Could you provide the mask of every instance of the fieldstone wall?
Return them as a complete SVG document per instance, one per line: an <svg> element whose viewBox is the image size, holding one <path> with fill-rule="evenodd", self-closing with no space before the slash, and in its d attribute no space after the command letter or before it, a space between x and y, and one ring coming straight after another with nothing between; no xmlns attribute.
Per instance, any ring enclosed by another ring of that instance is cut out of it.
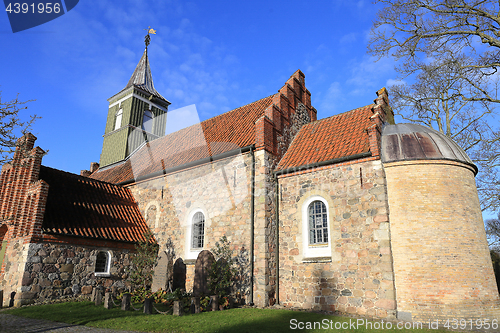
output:
<svg viewBox="0 0 500 333"><path fill-rule="evenodd" d="M99 251L108 250L103 248L91 248L60 244L37 244L33 243L25 245L25 249L19 252L19 263L18 272L22 275L16 289L14 306L22 305L52 299L68 296L90 295L94 287L102 286L107 289L118 291L124 290L128 285L125 269L129 264L129 250L121 250L109 249L112 253L110 273L110 277L98 277L94 276L96 256ZM16 260L16 256L8 258L10 262ZM6 275L2 282L9 281ZM15 271L11 268L9 272Z"/></svg>
<svg viewBox="0 0 500 333"><path fill-rule="evenodd" d="M204 249L211 250L224 234L229 241L240 266L239 270L248 274L250 241L251 165L251 153L246 153L224 159L154 179L135 184L129 187L137 202L140 209L160 246L160 251L166 251L173 254L174 261L181 257L186 265L186 288L189 292L193 288L194 266L198 253L191 251L191 245L189 237L190 214L199 208L205 215ZM249 295L249 280L242 278L238 291L244 295Z"/></svg>
<svg viewBox="0 0 500 333"><path fill-rule="evenodd" d="M21 296L17 294L20 292L24 269L26 265L26 260L30 243L24 245L25 238L21 237L14 240L10 240L8 243L3 261L3 270L2 279L0 283L0 289L3 290L3 306L7 307L15 304L15 298Z"/></svg>
<svg viewBox="0 0 500 333"><path fill-rule="evenodd" d="M384 164L387 180L391 221L392 247L394 253L395 273L395 283L397 290L398 311L410 312L415 320L444 319L500 319L500 302L488 246L472 168L462 163L442 160L434 161L403 161Z"/></svg>
<svg viewBox="0 0 500 333"><path fill-rule="evenodd" d="M276 278L275 241L276 220L275 215L275 184L272 173L275 165L275 157L265 150L260 150L255 153L256 162L255 185L255 218L254 231L255 235L254 244L254 254L255 258L254 269L254 303L258 306L262 307L270 305L270 300L275 299Z"/></svg>
<svg viewBox="0 0 500 333"><path fill-rule="evenodd" d="M387 191L384 172L380 160L366 160L331 166L280 177L280 224L279 229L280 262L280 301L284 306L333 312L334 311L383 318L394 318L396 306L394 281L387 201ZM324 256L316 258L306 256L304 249L308 249L307 235L303 235L302 223L309 223L303 220L302 208L312 196L318 196L324 199L328 204L331 251Z"/></svg>

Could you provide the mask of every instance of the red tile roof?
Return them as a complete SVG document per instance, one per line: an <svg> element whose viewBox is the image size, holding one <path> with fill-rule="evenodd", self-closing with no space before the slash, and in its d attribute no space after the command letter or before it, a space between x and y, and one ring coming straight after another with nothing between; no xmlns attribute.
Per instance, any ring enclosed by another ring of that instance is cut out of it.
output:
<svg viewBox="0 0 500 333"><path fill-rule="evenodd" d="M148 228L138 208L130 191L122 187L47 167L41 165L40 178L49 184L48 197L42 227L43 232L72 236L78 236L108 240L132 242L137 242L144 239L143 236Z"/></svg>
<svg viewBox="0 0 500 333"><path fill-rule="evenodd" d="M96 171L89 177L112 183L118 183L131 180L157 172L186 164L239 148L245 147L255 143L255 122L263 115L266 108L272 104L273 99L272 95L202 122L170 134L150 142L131 155L125 162Z"/></svg>
<svg viewBox="0 0 500 333"><path fill-rule="evenodd" d="M327 161L338 158L351 156L362 153L369 152L369 137L366 131L368 127L373 126L374 122L369 118L374 115L372 109L374 105L373 104L304 125L294 139L290 147L278 165L277 170L282 170L290 168L304 166L313 163Z"/></svg>

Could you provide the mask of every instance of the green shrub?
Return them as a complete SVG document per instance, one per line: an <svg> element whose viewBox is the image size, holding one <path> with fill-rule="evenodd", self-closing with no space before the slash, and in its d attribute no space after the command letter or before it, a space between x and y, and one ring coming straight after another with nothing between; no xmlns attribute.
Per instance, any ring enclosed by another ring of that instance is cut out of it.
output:
<svg viewBox="0 0 500 333"><path fill-rule="evenodd" d="M214 254L215 259L209 271L209 287L210 291L213 295L217 295L221 298L230 295L234 280L237 270L234 263L233 252L230 248L230 243L224 235L219 241L215 243L215 247L210 251Z"/></svg>
<svg viewBox="0 0 500 333"><path fill-rule="evenodd" d="M152 283L153 269L157 259L158 251L159 247L155 240L152 231L147 231L144 235L144 240L135 245L136 253L132 254L131 261L132 265L128 267L129 279L134 289L138 288L141 290L149 290Z"/></svg>

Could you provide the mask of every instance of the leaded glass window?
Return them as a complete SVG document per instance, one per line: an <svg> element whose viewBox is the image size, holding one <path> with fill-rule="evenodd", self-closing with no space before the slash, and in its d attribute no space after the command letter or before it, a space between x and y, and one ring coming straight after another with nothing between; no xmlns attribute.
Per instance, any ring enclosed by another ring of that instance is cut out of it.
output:
<svg viewBox="0 0 500 333"><path fill-rule="evenodd" d="M193 217L192 230L192 248L203 248L204 244L204 230L205 218L203 213L201 212L196 212Z"/></svg>
<svg viewBox="0 0 500 333"><path fill-rule="evenodd" d="M326 205L321 201L318 200L311 203L308 208L309 230L309 236L310 244L321 244L328 243L328 233L327 210Z"/></svg>
<svg viewBox="0 0 500 333"><path fill-rule="evenodd" d="M96 259L95 272L98 273L106 273L107 271L108 265L109 253L102 251L100 251L97 255Z"/></svg>

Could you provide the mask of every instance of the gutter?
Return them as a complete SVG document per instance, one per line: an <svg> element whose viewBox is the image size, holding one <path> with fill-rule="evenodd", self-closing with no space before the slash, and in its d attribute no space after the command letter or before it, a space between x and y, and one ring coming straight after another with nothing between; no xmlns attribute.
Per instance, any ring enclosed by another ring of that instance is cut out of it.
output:
<svg viewBox="0 0 500 333"><path fill-rule="evenodd" d="M273 172L275 181L275 212L276 224L275 247L276 269L276 289L275 294L276 300L276 304L280 304L279 297L279 220L279 200L280 202L279 193L279 187L278 176L299 171L316 168L327 165L339 163L347 161L359 159L372 156L372 152L365 152L349 156L323 161L286 169ZM252 266L252 279L253 277L253 264ZM253 199L253 192L252 197ZM253 289L253 283L252 286Z"/></svg>
<svg viewBox="0 0 500 333"><path fill-rule="evenodd" d="M254 290L254 224L255 220L254 216L255 194L255 156L254 151L255 147L253 144L250 149L251 157L252 161L251 172L251 192L250 215L251 221L250 226L250 288L249 301L249 305L254 306L253 288Z"/></svg>
<svg viewBox="0 0 500 333"><path fill-rule="evenodd" d="M46 230L42 230L42 234L51 235L57 236L72 237L83 239L89 239L102 241L113 242L131 244L137 244L140 242L133 241L121 240L105 238L98 236L93 237L91 236L79 235L71 234L67 234L51 231Z"/></svg>
<svg viewBox="0 0 500 333"><path fill-rule="evenodd" d="M242 148L238 148L230 151L219 154L191 162L174 167L167 169L160 170L149 174L117 183L115 185L127 185L136 182L141 181L171 173L185 169L197 166L208 163L225 158L236 155L239 153L253 152L254 148L254 145L250 145Z"/></svg>
<svg viewBox="0 0 500 333"><path fill-rule="evenodd" d="M279 299L279 220L280 222L279 215L279 203L280 199L279 194L279 184L278 179L276 174L274 174L275 186L275 216L276 220L275 243L275 249L276 271L276 288L275 292L276 304L280 304Z"/></svg>
<svg viewBox="0 0 500 333"><path fill-rule="evenodd" d="M295 172L302 171L319 167L332 164L335 164L343 162L372 156L372 152L366 152L357 154L329 160L320 162L316 162L308 164L281 170L273 172L276 177L282 175Z"/></svg>

